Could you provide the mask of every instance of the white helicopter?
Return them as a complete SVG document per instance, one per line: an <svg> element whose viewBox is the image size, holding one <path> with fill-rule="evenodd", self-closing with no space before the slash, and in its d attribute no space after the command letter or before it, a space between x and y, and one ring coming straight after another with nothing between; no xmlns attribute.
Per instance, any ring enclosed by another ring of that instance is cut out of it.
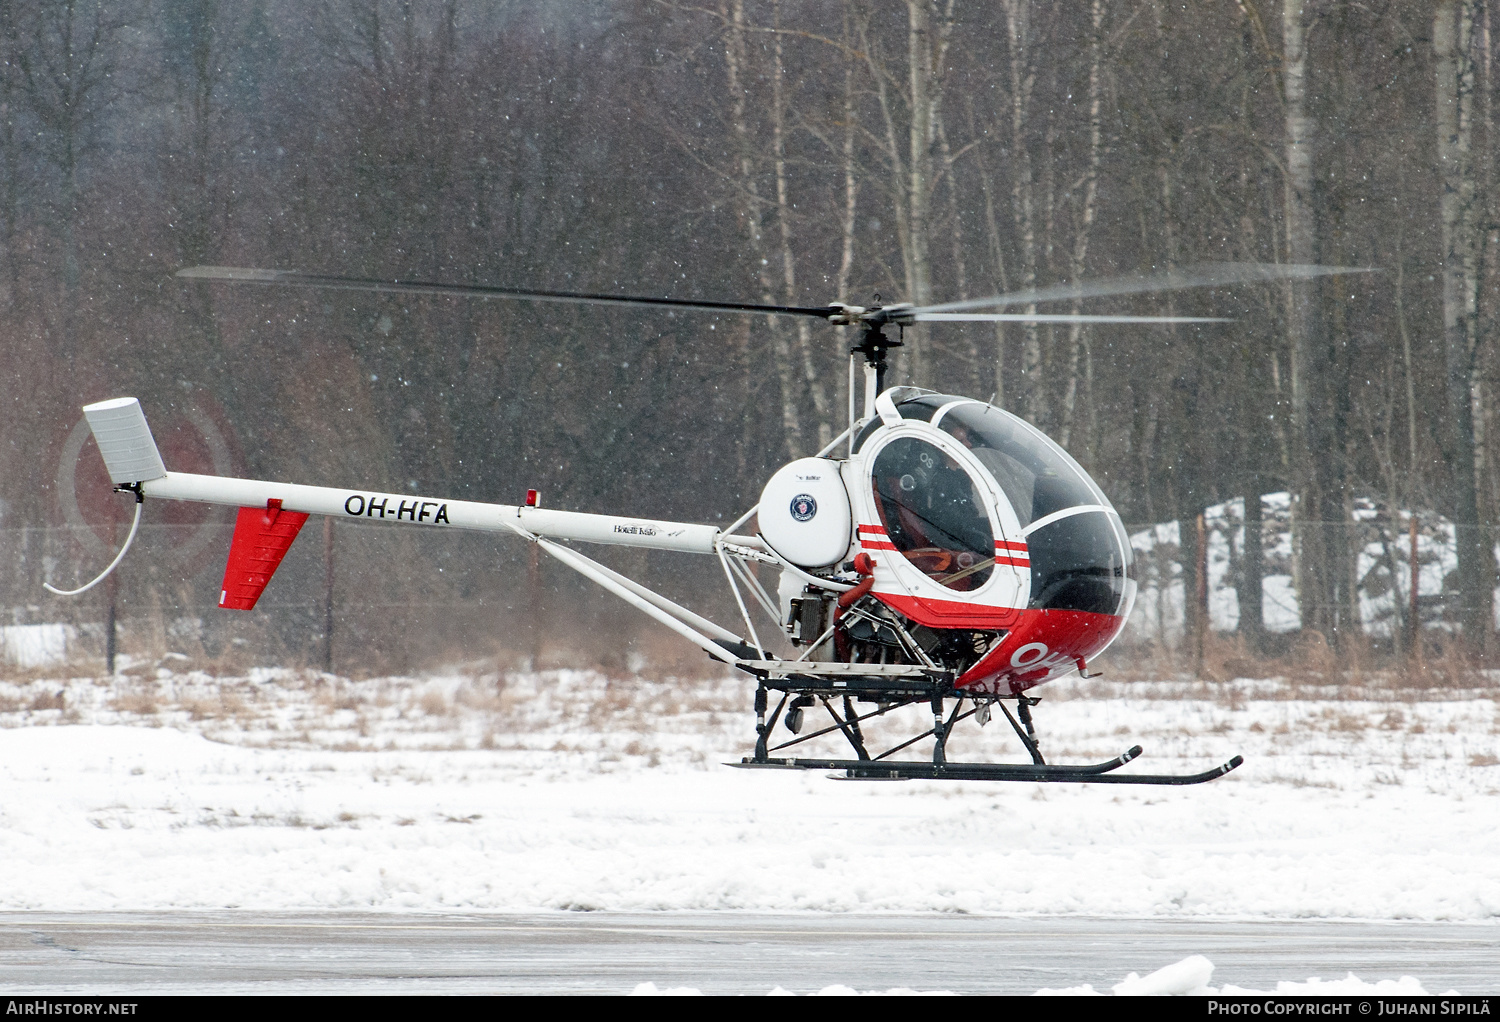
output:
<svg viewBox="0 0 1500 1022"><path fill-rule="evenodd" d="M219 602L221 609L252 610L309 515L511 534L527 541L719 659L757 678L755 752L734 766L829 770L846 779L933 779L1195 785L1221 776L1242 764L1239 755L1201 774L1171 775L1114 772L1141 754L1139 745L1106 763L1049 765L1040 752L1027 691L1048 680L1087 667L1123 629L1135 597L1130 546L1120 518L1101 489L1061 447L1023 419L980 400L885 384L890 327L945 321L1201 323L1225 320L1197 317L1044 314L979 311L1058 300L1316 277L1349 269L1281 264L1219 263L938 305L792 307L336 277L289 271L201 266L178 271L187 280L666 308L685 311L812 317L860 331L850 353L848 428L824 450L785 465L768 480L758 502L727 527L546 509L533 489L522 507L368 489L317 486L174 472L164 465L138 400L124 396L83 407L115 489L135 495L135 516L125 544L99 578L65 596L89 590L117 567L134 539L145 498L204 502L239 507ZM723 627L587 556L568 543L608 544L700 554L719 560L741 615L742 632ZM955 725L971 717L982 727L998 706L1032 761L1025 764L948 762L945 748ZM931 706L932 727L872 755L862 724L914 703ZM837 731L849 742L853 759L777 757L771 754ZM750 614L752 603L801 655L777 657ZM779 585L770 593L747 566L754 561L780 571ZM927 738L933 741L929 760L895 760L891 756ZM805 709L825 709L829 725L803 734ZM788 736L772 745L779 722Z"/></svg>

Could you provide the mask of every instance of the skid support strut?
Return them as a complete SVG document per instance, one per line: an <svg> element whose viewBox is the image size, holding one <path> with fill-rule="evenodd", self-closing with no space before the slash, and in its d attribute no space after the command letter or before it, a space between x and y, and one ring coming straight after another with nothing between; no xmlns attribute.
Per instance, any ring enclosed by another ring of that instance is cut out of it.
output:
<svg viewBox="0 0 1500 1022"><path fill-rule="evenodd" d="M756 761L765 761L768 755L767 744L769 736L777 723L788 700L788 696L784 693L770 718L766 719L766 711L768 703L768 693L764 687L758 687L755 697L755 709L757 717L757 738L755 756Z"/></svg>
<svg viewBox="0 0 1500 1022"><path fill-rule="evenodd" d="M865 746L858 716L851 698L845 694L843 701L844 715L851 741L860 759L866 760L870 758Z"/></svg>
<svg viewBox="0 0 1500 1022"><path fill-rule="evenodd" d="M933 765L940 768L946 764L946 742L955 724L962 718L960 714L963 704L963 696L959 697L946 721L943 718L943 698L939 695L934 695L931 699L934 723L931 733L934 738ZM971 710L965 717L975 712Z"/></svg>
<svg viewBox="0 0 1500 1022"><path fill-rule="evenodd" d="M1016 734L1031 757L1034 765L1041 766L1046 764L1035 735L1030 709L1039 699L1022 695L1018 697L1018 712L1022 721L1020 723L1002 702L996 701Z"/></svg>
<svg viewBox="0 0 1500 1022"><path fill-rule="evenodd" d="M945 747L947 732L944 726L943 715L943 700L941 695L934 694L931 700L931 705L933 717L933 733L934 739L933 762L934 766L941 767L945 762Z"/></svg>

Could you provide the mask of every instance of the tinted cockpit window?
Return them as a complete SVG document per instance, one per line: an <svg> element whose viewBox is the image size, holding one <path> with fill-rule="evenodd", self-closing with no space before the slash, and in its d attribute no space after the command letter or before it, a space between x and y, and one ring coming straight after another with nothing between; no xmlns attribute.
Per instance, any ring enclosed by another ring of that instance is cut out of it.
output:
<svg viewBox="0 0 1500 1022"><path fill-rule="evenodd" d="M1072 610L1103 614L1117 614L1126 595L1128 566L1121 535L1108 512L1092 511L1068 516L1047 524L1027 537L1032 579L1030 607L1035 609Z"/></svg>
<svg viewBox="0 0 1500 1022"><path fill-rule="evenodd" d="M967 591L979 588L991 576L995 555L994 537L985 502L975 481L962 466L931 443L912 437L899 437L883 448L874 460L872 481L879 517L893 545L907 559L934 580L953 590Z"/></svg>
<svg viewBox="0 0 1500 1022"><path fill-rule="evenodd" d="M939 421L939 427L963 443L994 476L1014 508L1023 528L1061 509L1086 504L1109 505L1103 495L1064 451L1022 420L993 406L967 401L949 408Z"/></svg>
<svg viewBox="0 0 1500 1022"><path fill-rule="evenodd" d="M924 395L902 401L897 406L898 411L903 419L930 422L933 416L942 407L956 399L945 395L924 394ZM870 437L885 424L878 416L874 416L858 430L851 448L853 453L858 453Z"/></svg>
<svg viewBox="0 0 1500 1022"><path fill-rule="evenodd" d="M905 419L912 419L930 422L937 410L955 399L945 395L933 395L929 394L903 401L897 406L899 414Z"/></svg>
<svg viewBox="0 0 1500 1022"><path fill-rule="evenodd" d="M871 418L857 433L851 447L852 453L857 453L862 450L865 443L872 435L884 425L881 419L877 416Z"/></svg>

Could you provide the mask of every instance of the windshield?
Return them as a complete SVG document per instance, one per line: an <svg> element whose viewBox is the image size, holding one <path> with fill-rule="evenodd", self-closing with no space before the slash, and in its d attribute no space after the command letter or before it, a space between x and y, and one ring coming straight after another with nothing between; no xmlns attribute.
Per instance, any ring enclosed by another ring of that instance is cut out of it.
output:
<svg viewBox="0 0 1500 1022"><path fill-rule="evenodd" d="M1032 583L1029 605L1032 609L1073 610L1101 614L1119 613L1129 588L1127 552L1129 548L1115 515L1102 511L1089 511L1054 520L1027 536Z"/></svg>
<svg viewBox="0 0 1500 1022"><path fill-rule="evenodd" d="M1014 508L1022 528L1057 511L1080 505L1110 506L1108 501L1071 457L1037 429L1017 417L998 408L971 400L949 407L937 425L965 445L992 474Z"/></svg>
<svg viewBox="0 0 1500 1022"><path fill-rule="evenodd" d="M957 461L932 444L918 438L900 437L887 444L875 458L872 481L880 520L894 548L928 576L948 588L966 592L980 587L992 574L995 555L994 537L985 503L976 482Z"/></svg>
<svg viewBox="0 0 1500 1022"><path fill-rule="evenodd" d="M1071 610L1103 614L1118 614L1126 603L1130 589L1130 546L1108 500L1082 469L1063 449L1022 419L1000 409L976 401L954 398L936 418L937 426L963 444L992 475L1015 510L1026 537L1032 583L1029 604L1032 609ZM1067 509L1080 509L1056 518L1038 527L1034 524Z"/></svg>

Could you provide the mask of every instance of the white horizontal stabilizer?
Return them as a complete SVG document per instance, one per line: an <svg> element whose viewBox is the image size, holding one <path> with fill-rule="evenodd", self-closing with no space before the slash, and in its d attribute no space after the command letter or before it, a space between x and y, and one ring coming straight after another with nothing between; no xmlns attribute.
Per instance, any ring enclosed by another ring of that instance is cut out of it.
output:
<svg viewBox="0 0 1500 1022"><path fill-rule="evenodd" d="M132 397L108 400L84 406L83 410L113 483L117 484L136 483L165 477L167 473L138 400Z"/></svg>

